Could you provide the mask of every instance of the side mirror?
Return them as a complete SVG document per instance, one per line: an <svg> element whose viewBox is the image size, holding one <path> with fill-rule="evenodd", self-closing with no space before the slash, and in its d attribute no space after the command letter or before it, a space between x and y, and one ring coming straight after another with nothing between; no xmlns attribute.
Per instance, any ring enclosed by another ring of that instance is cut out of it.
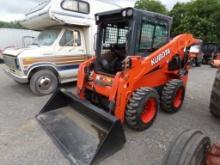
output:
<svg viewBox="0 0 220 165"><path fill-rule="evenodd" d="M73 42L73 47L77 47L79 45L75 42Z"/></svg>

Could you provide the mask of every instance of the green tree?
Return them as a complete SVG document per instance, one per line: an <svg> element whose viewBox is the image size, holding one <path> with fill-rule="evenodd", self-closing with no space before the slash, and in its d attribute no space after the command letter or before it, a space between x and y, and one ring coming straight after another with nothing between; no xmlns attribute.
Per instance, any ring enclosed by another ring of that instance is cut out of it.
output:
<svg viewBox="0 0 220 165"><path fill-rule="evenodd" d="M139 9L142 9L154 12L165 14L169 13L168 12L166 8L160 1L156 0L139 0L135 3L135 7Z"/></svg>
<svg viewBox="0 0 220 165"><path fill-rule="evenodd" d="M201 39L205 42L216 42L220 43L220 12L220 1L218 0L193 0L187 3L176 3L176 4L170 12L170 16L174 17L173 18L173 22L172 35L174 36L183 33L191 33L196 37Z"/></svg>
<svg viewBox="0 0 220 165"><path fill-rule="evenodd" d="M0 21L0 28L15 28L19 29L23 28L20 24L19 22L6 22Z"/></svg>

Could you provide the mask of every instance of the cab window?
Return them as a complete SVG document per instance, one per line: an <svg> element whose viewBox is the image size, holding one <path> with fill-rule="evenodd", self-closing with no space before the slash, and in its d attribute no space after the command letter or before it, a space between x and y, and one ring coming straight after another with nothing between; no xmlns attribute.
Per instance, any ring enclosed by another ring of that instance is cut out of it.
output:
<svg viewBox="0 0 220 165"><path fill-rule="evenodd" d="M168 26L164 24L161 24L147 21L143 20L141 26L141 32L139 42L139 52L143 52L152 51L159 48L167 42L168 38Z"/></svg>
<svg viewBox="0 0 220 165"><path fill-rule="evenodd" d="M143 50L150 49L152 47L152 43L154 32L154 25L149 23L144 24L146 23L142 24L141 37L140 36L139 49L141 51L145 51Z"/></svg>
<svg viewBox="0 0 220 165"><path fill-rule="evenodd" d="M164 25L156 25L155 30L155 38L153 44L153 48L158 48L167 42L168 36L168 31L166 26Z"/></svg>
<svg viewBox="0 0 220 165"><path fill-rule="evenodd" d="M61 39L59 44L61 45L59 46L80 46L81 44L80 32L75 30L74 31L70 30L66 30Z"/></svg>

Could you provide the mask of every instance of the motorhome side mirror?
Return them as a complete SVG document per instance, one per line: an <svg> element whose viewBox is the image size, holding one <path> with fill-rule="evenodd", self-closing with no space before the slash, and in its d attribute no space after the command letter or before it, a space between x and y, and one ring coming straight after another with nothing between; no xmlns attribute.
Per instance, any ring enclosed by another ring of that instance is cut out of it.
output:
<svg viewBox="0 0 220 165"><path fill-rule="evenodd" d="M77 47L78 45L75 41L73 44L73 47Z"/></svg>
<svg viewBox="0 0 220 165"><path fill-rule="evenodd" d="M74 37L73 45L74 47L82 45L81 44L81 36L79 31L75 30L73 33L73 39Z"/></svg>

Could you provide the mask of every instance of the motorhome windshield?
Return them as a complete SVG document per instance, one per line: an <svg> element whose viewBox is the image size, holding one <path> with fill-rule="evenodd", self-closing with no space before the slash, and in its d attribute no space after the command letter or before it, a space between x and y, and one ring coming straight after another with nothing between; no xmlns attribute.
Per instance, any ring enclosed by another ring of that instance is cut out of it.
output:
<svg viewBox="0 0 220 165"><path fill-rule="evenodd" d="M60 29L54 29L52 30L48 30L42 31L33 43L33 45L44 46L48 46L52 45L57 38L60 32Z"/></svg>

